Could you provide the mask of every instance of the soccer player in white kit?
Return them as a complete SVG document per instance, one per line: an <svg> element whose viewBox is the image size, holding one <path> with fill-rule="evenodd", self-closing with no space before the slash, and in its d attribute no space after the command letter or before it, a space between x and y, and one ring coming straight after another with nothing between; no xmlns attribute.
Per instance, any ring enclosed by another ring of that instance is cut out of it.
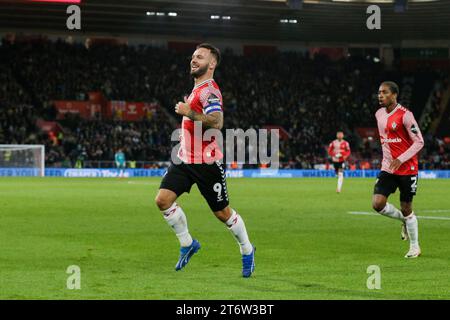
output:
<svg viewBox="0 0 450 320"><path fill-rule="evenodd" d="M386 81L379 86L378 97L381 108L376 112L376 116L383 154L382 167L375 184L372 202L373 207L379 214L402 221L402 240L410 240L410 249L404 258L417 258L421 253L418 238L418 222L412 208L412 201L417 189L418 175L418 152L423 148L424 142L422 135L412 112L397 102L399 91L399 86L395 82ZM389 195L395 192L398 187L400 191L401 210L387 202Z"/></svg>

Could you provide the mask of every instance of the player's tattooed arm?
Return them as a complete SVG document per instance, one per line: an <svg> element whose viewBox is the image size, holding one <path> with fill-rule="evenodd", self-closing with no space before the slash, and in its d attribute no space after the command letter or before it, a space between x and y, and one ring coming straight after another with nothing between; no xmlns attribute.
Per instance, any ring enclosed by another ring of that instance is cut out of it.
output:
<svg viewBox="0 0 450 320"><path fill-rule="evenodd" d="M192 109L188 112L187 117L194 121L201 121L203 125L212 128L216 129L221 130L223 126L223 116L222 112L211 112L213 113L207 115L195 112Z"/></svg>
<svg viewBox="0 0 450 320"><path fill-rule="evenodd" d="M212 128L221 130L223 126L223 116L222 112L214 112L207 114L198 113L192 110L186 98L184 102L178 102L174 109L176 113L187 117L194 121L201 121L204 126Z"/></svg>

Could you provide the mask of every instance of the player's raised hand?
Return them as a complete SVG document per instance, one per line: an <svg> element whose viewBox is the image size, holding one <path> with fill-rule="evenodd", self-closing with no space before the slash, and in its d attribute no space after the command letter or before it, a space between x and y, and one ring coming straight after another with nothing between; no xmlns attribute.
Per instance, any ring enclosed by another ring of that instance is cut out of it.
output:
<svg viewBox="0 0 450 320"><path fill-rule="evenodd" d="M394 159L391 163L389 169L390 167L390 171L391 169L393 173L394 172L398 170L398 169L401 165L402 164L400 160L396 159Z"/></svg>
<svg viewBox="0 0 450 320"><path fill-rule="evenodd" d="M191 109L190 105L187 99L187 97L184 97L184 102L178 102L175 107L175 112L178 114L185 116L187 116Z"/></svg>

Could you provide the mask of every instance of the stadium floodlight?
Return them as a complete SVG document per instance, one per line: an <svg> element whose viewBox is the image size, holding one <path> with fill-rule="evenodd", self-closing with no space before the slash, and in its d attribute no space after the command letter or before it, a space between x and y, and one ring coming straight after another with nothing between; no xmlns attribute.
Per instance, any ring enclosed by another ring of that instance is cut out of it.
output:
<svg viewBox="0 0 450 320"><path fill-rule="evenodd" d="M303 4L303 0L287 0L287 2L286 2L289 8L293 9L298 10L302 9Z"/></svg>
<svg viewBox="0 0 450 320"><path fill-rule="evenodd" d="M175 17L178 15L176 12L170 12L169 11L168 16Z"/></svg>
<svg viewBox="0 0 450 320"><path fill-rule="evenodd" d="M211 15L210 18L211 20L215 20L220 19L220 16L218 15Z"/></svg>
<svg viewBox="0 0 450 320"><path fill-rule="evenodd" d="M231 20L231 16L222 16L222 19L225 20Z"/></svg>
<svg viewBox="0 0 450 320"><path fill-rule="evenodd" d="M45 176L45 145L0 145L0 176Z"/></svg>
<svg viewBox="0 0 450 320"><path fill-rule="evenodd" d="M148 16L153 16L157 13L153 12L147 11L146 14Z"/></svg>
<svg viewBox="0 0 450 320"><path fill-rule="evenodd" d="M288 19L280 19L280 23L288 23Z"/></svg>
<svg viewBox="0 0 450 320"><path fill-rule="evenodd" d="M395 0L394 5L394 12L401 13L405 12L407 9L408 5L408 1L406 0Z"/></svg>
<svg viewBox="0 0 450 320"><path fill-rule="evenodd" d="M159 16L165 16L165 13L163 12L157 12L156 15Z"/></svg>
<svg viewBox="0 0 450 320"><path fill-rule="evenodd" d="M290 18L289 23L294 24L298 23L299 22L295 19L291 19Z"/></svg>

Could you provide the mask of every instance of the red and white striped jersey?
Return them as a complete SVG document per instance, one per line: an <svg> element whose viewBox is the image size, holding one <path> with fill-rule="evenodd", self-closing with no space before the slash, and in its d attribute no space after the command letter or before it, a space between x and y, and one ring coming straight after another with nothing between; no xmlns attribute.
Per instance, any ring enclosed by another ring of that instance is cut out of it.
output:
<svg viewBox="0 0 450 320"><path fill-rule="evenodd" d="M223 154L212 136L211 141L203 141L203 134L208 128L202 127L202 131L195 132L194 121L185 116L182 119L182 128L180 139L180 148L178 152L178 157L185 163L210 163L223 159ZM223 105L221 92L214 79L210 79L198 84L194 87L188 99L191 109L198 113L209 114L213 112L222 112L222 105Z"/></svg>
<svg viewBox="0 0 450 320"><path fill-rule="evenodd" d="M340 140L336 139L329 144L328 151L329 156L332 157L332 161L335 162L343 162L350 156L351 152L349 143L345 140Z"/></svg>
<svg viewBox="0 0 450 320"><path fill-rule="evenodd" d="M421 132L412 112L398 103L394 110L388 113L385 107L379 109L375 114L377 121L380 138L383 154L382 166L381 170L396 175L416 175L418 172L418 152L423 148L424 142ZM395 159L401 160L402 164L397 171L393 172L389 169L390 163Z"/></svg>

